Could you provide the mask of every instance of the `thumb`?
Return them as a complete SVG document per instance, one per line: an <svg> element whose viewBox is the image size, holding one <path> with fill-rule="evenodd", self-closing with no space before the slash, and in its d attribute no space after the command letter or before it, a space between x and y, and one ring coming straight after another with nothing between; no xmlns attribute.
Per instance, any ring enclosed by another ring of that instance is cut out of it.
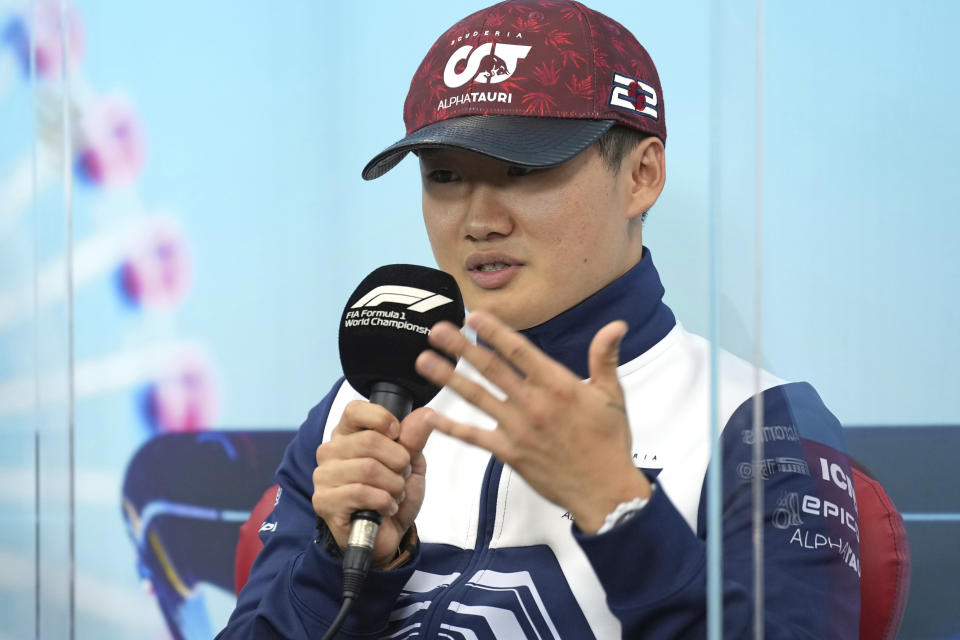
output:
<svg viewBox="0 0 960 640"><path fill-rule="evenodd" d="M620 389L616 371L619 364L619 349L621 340L627 334L628 326L623 320L617 320L606 325L598 331L591 342L588 353L588 362L591 384L596 385L611 394L620 395Z"/></svg>
<svg viewBox="0 0 960 640"><path fill-rule="evenodd" d="M412 454L421 452L425 446L427 440L434 429L428 419L434 412L431 408L422 407L413 411L402 421L398 441Z"/></svg>

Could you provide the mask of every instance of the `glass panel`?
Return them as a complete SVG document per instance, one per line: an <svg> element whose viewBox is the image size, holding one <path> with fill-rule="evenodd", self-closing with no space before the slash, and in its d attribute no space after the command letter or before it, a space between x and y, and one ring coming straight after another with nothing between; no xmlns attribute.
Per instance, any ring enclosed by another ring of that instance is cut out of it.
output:
<svg viewBox="0 0 960 640"><path fill-rule="evenodd" d="M960 258L955 247L960 228L955 193L960 176L956 153L960 140L956 106L960 90L952 79L960 50L955 32L960 6L950 2L819 3L796 5L769 2L767 15L764 256L764 359L780 376L811 381L844 426L849 452L876 476L904 517L914 561L910 597L898 638L955 637L960 631L952 577L960 568L955 540L960 532L960 506L954 489L959 481L953 446L960 434L960 397L957 393L956 357L960 352L960 302L955 294L960 273ZM823 516L802 511L803 527Z"/></svg>
<svg viewBox="0 0 960 640"><path fill-rule="evenodd" d="M816 397L801 385L785 386L784 401L795 408L786 421L776 420L777 408L766 401L759 434L743 434L765 450L732 483L764 500L765 583L768 623L778 593L783 594L783 557L801 561L827 553L838 568L826 581L833 594L805 624L818 635L829 635L856 595L864 595L860 607L884 616L870 590L871 582L903 586L903 577L877 576L876 566L863 566L864 512L851 500L852 468L862 464L878 479L902 514L913 554L910 596L898 638L949 637L960 631L960 619L949 602L960 507L952 490L959 478L948 450L960 435L960 413L953 362L960 346L956 325L960 310L951 292L960 273L960 259L950 245L959 231L950 189L960 176L953 152L960 140L955 113L957 86L943 82L959 52L949 26L957 22L957 7L945 2L906 7L898 3L793 6L759 3L714 3L714 112L711 208L719 220L716 297L717 344L786 380L810 382ZM811 409L821 400L838 420L845 443L830 440L829 418L796 411L797 403ZM775 452L798 436L805 467ZM810 493L783 478L785 465L794 477L809 476ZM890 87L902 87L907 97L890 104L883 99ZM741 571L725 554L724 581ZM738 520L724 508L724 524L729 531ZM755 547L738 553L747 562Z"/></svg>
<svg viewBox="0 0 960 640"><path fill-rule="evenodd" d="M767 526L766 509L769 476L778 472L776 459L791 460L802 466L802 453L791 450L774 455L765 452L764 439L755 437L771 417L764 412L766 402L757 402L758 394L778 383L764 372L759 305L762 268L761 240L763 213L761 168L763 109L762 101L763 23L758 2L711 2L711 26L709 128L710 163L709 222L709 329L711 366L714 382L711 408L716 434L708 481L708 601L709 637L765 637L765 618L770 607L772 616L782 616L789 606L781 599L770 606L767 601L767 549L775 543ZM770 581L782 581L783 575L770 576Z"/></svg>
<svg viewBox="0 0 960 640"><path fill-rule="evenodd" d="M4 143L0 149L0 348L0 507L5 523L0 529L0 555L4 569L0 583L0 612L7 637L73 637L74 584L73 579L72 354L72 309L70 297L71 169L71 140L68 77L64 72L63 45L71 46L70 36L62 29L64 7L57 3L12 3L0 7L0 109Z"/></svg>
<svg viewBox="0 0 960 640"><path fill-rule="evenodd" d="M38 469L37 465L39 413L37 405L38 368L37 345L38 318L34 308L36 277L34 226L34 177L35 173L34 100L30 50L30 9L26 7L0 9L0 35L3 48L0 54L0 167L0 566L6 567L0 574L0 618L6 622L0 638L36 638L38 599L37 561Z"/></svg>

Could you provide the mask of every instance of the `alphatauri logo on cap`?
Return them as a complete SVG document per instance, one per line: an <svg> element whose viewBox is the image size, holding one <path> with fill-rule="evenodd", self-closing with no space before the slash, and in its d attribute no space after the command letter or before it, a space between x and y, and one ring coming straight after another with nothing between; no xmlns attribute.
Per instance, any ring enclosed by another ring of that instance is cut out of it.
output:
<svg viewBox="0 0 960 640"><path fill-rule="evenodd" d="M452 55L445 66L443 78L446 85L451 88L458 88L475 79L477 82L493 84L502 82L510 78L516 70L518 61L526 57L532 46L487 42L475 48L471 45L465 45L457 49ZM464 66L458 71L458 67L465 62Z"/></svg>

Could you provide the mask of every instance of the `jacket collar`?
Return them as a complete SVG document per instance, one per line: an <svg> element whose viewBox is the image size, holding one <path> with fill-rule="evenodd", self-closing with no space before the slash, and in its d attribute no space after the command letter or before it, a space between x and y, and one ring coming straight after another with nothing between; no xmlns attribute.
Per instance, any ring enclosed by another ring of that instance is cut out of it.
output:
<svg viewBox="0 0 960 640"><path fill-rule="evenodd" d="M664 289L648 249L644 247L641 260L623 275L575 306L545 322L521 332L544 352L567 367L583 379L589 377L587 358L589 345L596 332L610 322L622 318L630 327L620 346L620 364L633 360L664 338L676 323L673 313L663 302Z"/></svg>

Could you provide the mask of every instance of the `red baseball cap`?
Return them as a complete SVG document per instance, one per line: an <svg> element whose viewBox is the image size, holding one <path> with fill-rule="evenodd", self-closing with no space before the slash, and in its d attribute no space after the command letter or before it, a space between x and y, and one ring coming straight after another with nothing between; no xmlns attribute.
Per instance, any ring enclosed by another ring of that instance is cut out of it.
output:
<svg viewBox="0 0 960 640"><path fill-rule="evenodd" d="M409 152L420 148L453 147L480 153L521 166L540 168L561 164L587 148L616 123L667 140L662 95L658 74L650 56L629 31L619 23L579 3L566 0L508 0L472 14L451 27L435 42L413 76L403 112L407 135L374 157L361 172L364 179L373 180L391 169Z"/></svg>

